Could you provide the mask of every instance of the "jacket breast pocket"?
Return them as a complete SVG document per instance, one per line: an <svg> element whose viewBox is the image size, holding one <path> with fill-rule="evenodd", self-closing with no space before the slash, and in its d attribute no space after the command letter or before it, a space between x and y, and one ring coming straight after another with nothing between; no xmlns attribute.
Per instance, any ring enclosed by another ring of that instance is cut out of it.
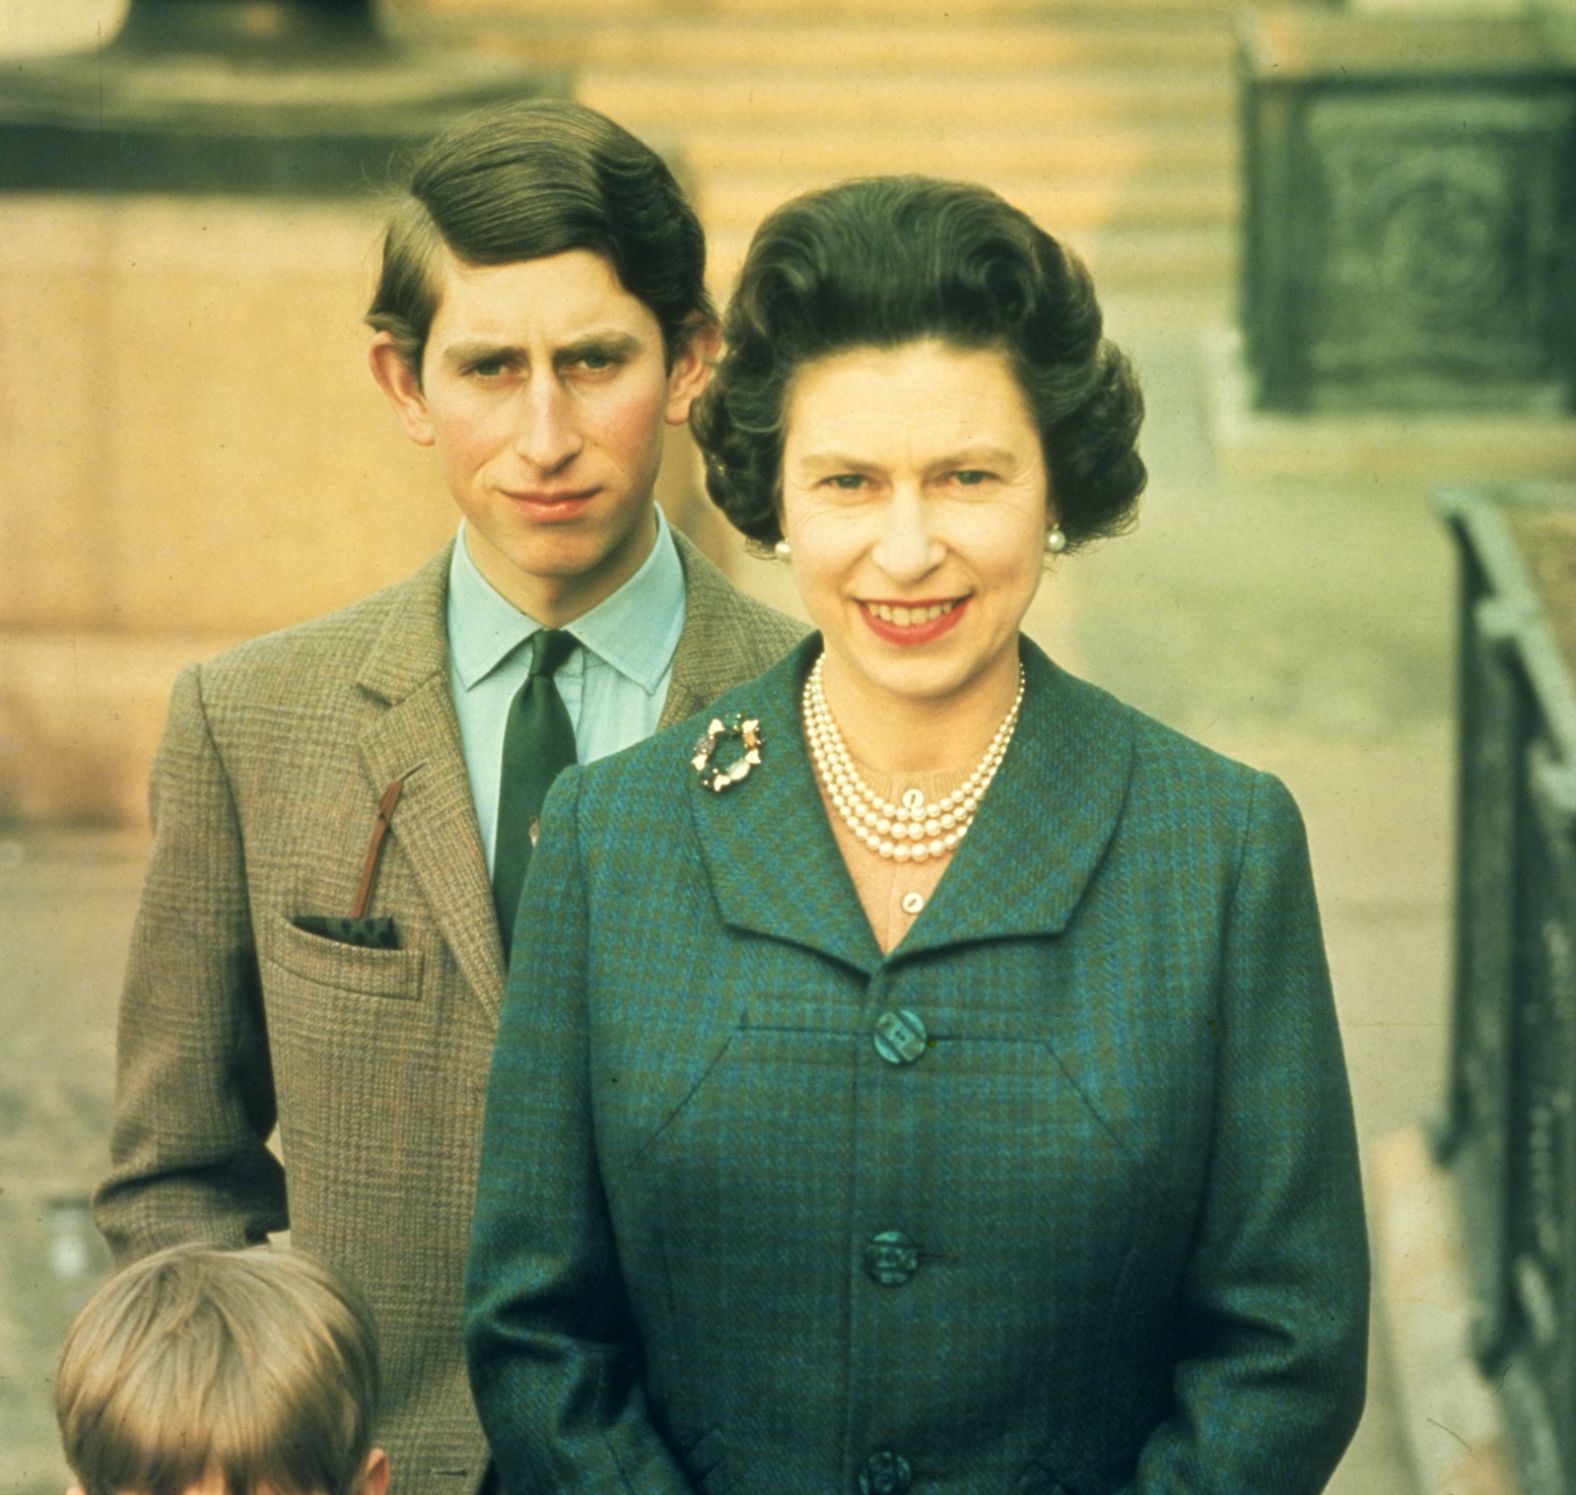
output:
<svg viewBox="0 0 1576 1495"><path fill-rule="evenodd" d="M382 949L349 944L297 928L285 915L276 913L269 917L261 944L262 959L296 978L317 985L373 997L413 1001L420 996L426 953L419 949Z"/></svg>

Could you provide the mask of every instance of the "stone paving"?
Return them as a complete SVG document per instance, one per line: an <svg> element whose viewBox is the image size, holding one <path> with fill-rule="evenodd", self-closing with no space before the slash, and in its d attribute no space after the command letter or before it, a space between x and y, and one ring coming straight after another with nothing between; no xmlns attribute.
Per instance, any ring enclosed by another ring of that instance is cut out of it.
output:
<svg viewBox="0 0 1576 1495"><path fill-rule="evenodd" d="M1069 666L1214 746L1281 774L1299 799L1308 823L1364 1146L1433 1107L1444 1062L1450 868L1452 556L1421 484L1378 478L1332 483L1230 479L1207 444L1201 332L1223 320L1222 308L1133 297L1110 304L1112 331L1135 351L1148 389L1151 487L1137 532L1059 566L1032 609L1028 630ZM56 1495L63 1486L48 1403L52 1363L65 1322L105 1267L82 1202L101 1169L109 1109L114 1004L146 839L139 832L0 831L0 1393L0 1495ZM1376 1346L1368 1415L1330 1489L1338 1495L1414 1495L1401 1450L1382 1346ZM738 573L755 592L790 603L783 569L741 559Z"/></svg>

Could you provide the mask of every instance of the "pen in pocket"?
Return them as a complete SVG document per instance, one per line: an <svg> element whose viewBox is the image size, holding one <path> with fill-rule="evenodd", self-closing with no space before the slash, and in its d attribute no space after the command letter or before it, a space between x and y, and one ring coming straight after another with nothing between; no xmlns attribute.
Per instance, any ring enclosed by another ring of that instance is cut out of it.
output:
<svg viewBox="0 0 1576 1495"><path fill-rule="evenodd" d="M402 794L406 776L401 776L390 783L383 792L377 807L374 824L364 858L353 905L349 917L354 920L365 918L371 899L371 894L385 839L393 812Z"/></svg>

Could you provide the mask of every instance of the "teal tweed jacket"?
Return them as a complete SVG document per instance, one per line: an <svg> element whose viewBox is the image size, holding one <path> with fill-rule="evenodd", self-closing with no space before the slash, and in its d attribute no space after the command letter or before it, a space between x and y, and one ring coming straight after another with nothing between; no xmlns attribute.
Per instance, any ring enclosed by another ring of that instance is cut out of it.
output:
<svg viewBox="0 0 1576 1495"><path fill-rule="evenodd" d="M688 760L703 717L559 781L543 818L491 1072L467 1288L466 1334L472 1385L506 1490L657 1495L833 1491L930 1495L1302 1495L1322 1488L1356 1425L1364 1394L1368 1267L1352 1116L1301 822L1280 782L1220 757L1067 675L1025 641L1028 685L1016 738L975 824L907 937L881 955L827 825L798 726L798 687L819 645L814 639L715 708L760 716L764 762L726 794L702 789Z"/></svg>

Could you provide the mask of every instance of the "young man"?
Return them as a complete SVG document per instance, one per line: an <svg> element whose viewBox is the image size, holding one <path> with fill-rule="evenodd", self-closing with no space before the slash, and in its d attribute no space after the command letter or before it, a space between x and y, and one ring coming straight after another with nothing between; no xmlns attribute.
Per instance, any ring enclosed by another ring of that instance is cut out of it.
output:
<svg viewBox="0 0 1576 1495"><path fill-rule="evenodd" d="M386 1495L391 1470L385 1451L372 1445L379 1379L377 1335L370 1311L361 1296L333 1270L303 1252L277 1250L231 1251L188 1245L171 1247L132 1264L99 1289L76 1318L64 1345L55 1383L56 1410L66 1461L76 1481L66 1495Z"/></svg>
<svg viewBox="0 0 1576 1495"><path fill-rule="evenodd" d="M413 578L334 615L244 646L180 677L154 772L155 848L134 940L121 1017L113 1170L96 1199L99 1223L120 1261L184 1239L243 1245L280 1230L344 1271L370 1298L383 1335L385 1400L380 1439L411 1492L474 1491L487 1463L462 1360L460 1303L483 1101L512 919L541 796L556 767L610 752L692 712L782 654L799 630L738 593L658 516L651 498L665 425L684 422L715 342L699 226L662 161L606 118L574 104L515 105L464 120L427 148L389 228L373 309L372 369L411 438L436 447L463 520L458 541ZM284 1167L265 1145L277 1121Z"/></svg>

